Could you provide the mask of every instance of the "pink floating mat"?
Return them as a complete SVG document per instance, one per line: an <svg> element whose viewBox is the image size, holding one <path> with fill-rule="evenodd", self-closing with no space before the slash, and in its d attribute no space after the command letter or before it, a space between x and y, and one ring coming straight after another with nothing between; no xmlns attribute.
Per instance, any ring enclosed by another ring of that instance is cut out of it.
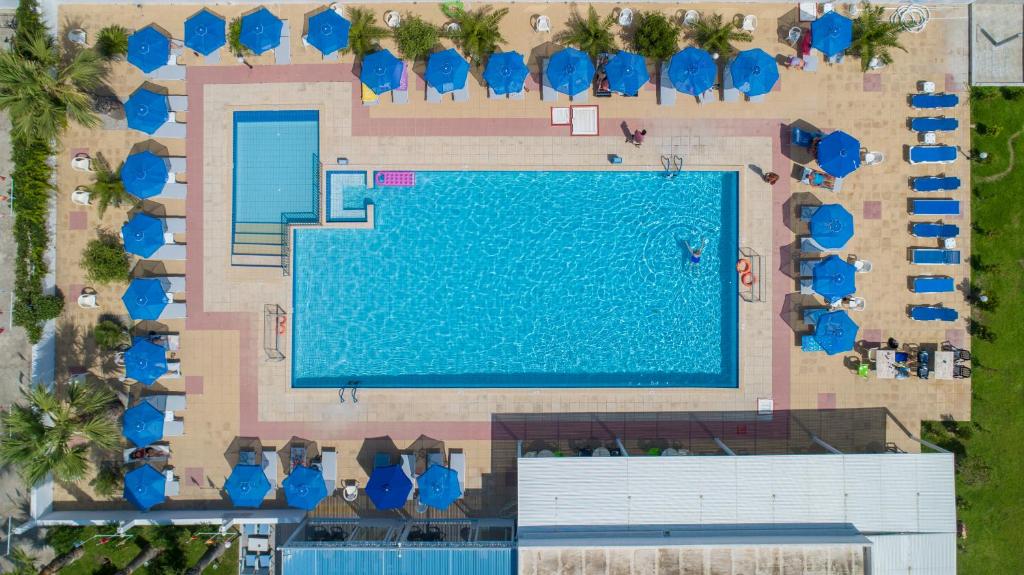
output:
<svg viewBox="0 0 1024 575"><path fill-rule="evenodd" d="M381 171L375 173L375 186L382 186L409 187L415 186L416 180L415 172L411 171Z"/></svg>

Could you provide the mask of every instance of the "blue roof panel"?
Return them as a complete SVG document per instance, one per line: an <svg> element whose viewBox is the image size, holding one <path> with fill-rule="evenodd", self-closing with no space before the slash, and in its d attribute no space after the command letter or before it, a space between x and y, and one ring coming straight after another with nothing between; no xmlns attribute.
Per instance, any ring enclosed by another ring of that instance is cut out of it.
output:
<svg viewBox="0 0 1024 575"><path fill-rule="evenodd" d="M515 551L512 547L410 548L355 548L339 547L295 548L287 547L282 550L282 575L508 575L513 575L515 571Z"/></svg>

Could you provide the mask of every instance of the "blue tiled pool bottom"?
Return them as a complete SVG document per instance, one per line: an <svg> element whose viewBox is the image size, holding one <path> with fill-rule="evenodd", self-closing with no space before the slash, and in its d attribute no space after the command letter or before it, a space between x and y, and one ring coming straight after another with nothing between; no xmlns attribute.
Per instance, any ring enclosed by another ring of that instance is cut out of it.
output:
<svg viewBox="0 0 1024 575"><path fill-rule="evenodd" d="M383 187L364 192L375 204L375 230L298 229L293 246L293 387L337 387L356 380L362 387L600 387L645 386L730 387L737 386L737 174L733 172L682 172L671 178L660 172L419 172L413 188ZM684 243L697 244L707 241L701 263L692 265Z"/></svg>
<svg viewBox="0 0 1024 575"><path fill-rule="evenodd" d="M315 213L319 199L313 188L317 183L319 166L314 167L314 159L319 149L319 111L299 110L281 111L234 111L233 223L280 223L282 213Z"/></svg>

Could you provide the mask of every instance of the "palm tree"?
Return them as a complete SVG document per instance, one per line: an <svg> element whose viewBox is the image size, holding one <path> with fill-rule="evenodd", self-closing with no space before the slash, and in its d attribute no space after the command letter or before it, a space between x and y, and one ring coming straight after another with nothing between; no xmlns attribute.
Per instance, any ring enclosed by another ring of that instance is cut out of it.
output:
<svg viewBox="0 0 1024 575"><path fill-rule="evenodd" d="M35 556L26 551L24 548L19 546L12 549L8 558L13 565L14 570L7 573L10 575L36 575L38 571L36 564L38 560Z"/></svg>
<svg viewBox="0 0 1024 575"><path fill-rule="evenodd" d="M92 196L97 198L98 213L102 216L107 208L111 206L119 207L124 203L133 203L134 199L125 189L120 176L120 169L116 172L112 171L108 163L102 154L97 154L94 163L96 167L93 184L86 187Z"/></svg>
<svg viewBox="0 0 1024 575"><path fill-rule="evenodd" d="M130 338L127 330L119 323L111 319L106 319L99 322L93 329L93 336L97 346L103 349L110 350L116 349L128 343Z"/></svg>
<svg viewBox="0 0 1024 575"><path fill-rule="evenodd" d="M737 50L732 46L732 42L749 42L753 39L751 34L738 28L734 22L724 22L721 14L713 14L709 16L702 16L694 26L687 33L687 37L700 47L714 55L729 57Z"/></svg>
<svg viewBox="0 0 1024 575"><path fill-rule="evenodd" d="M12 122L12 133L17 136L35 138L48 142L60 135L71 121L87 127L98 126L99 120L92 109L93 101L90 92L101 85L106 75L106 66L101 56L94 50L82 49L72 54L61 54L51 38L43 32L26 37L21 52L7 50L0 52L0 110L6 111Z"/></svg>
<svg viewBox="0 0 1024 575"><path fill-rule="evenodd" d="M596 9L589 5L587 17L584 19L578 12L574 12L567 24L568 29L556 35L556 40L561 43L573 46L588 54L593 58L602 53L613 52L617 50L615 37L611 29L615 22L614 16L610 14L602 19L598 15Z"/></svg>
<svg viewBox="0 0 1024 575"><path fill-rule="evenodd" d="M453 40L473 65L480 65L485 58L497 50L499 44L507 43L500 31L500 22L509 12L509 8L502 8L493 12L491 6L485 6L473 11L467 11L459 5L442 4L442 12L457 26L444 34Z"/></svg>
<svg viewBox="0 0 1024 575"><path fill-rule="evenodd" d="M119 444L119 429L108 411L116 396L108 389L71 382L66 387L62 397L40 385L22 390L24 402L12 405L9 410L0 415L0 421L5 437L0 446L0 462L16 465L29 485L34 485L51 472L56 481L76 481L82 479L89 468L88 452L91 446L110 450Z"/></svg>
<svg viewBox="0 0 1024 575"><path fill-rule="evenodd" d="M865 2L862 13L853 21L853 37L850 52L860 58L863 71L867 71L871 65L873 60L886 64L891 64L893 59L888 49L894 48L906 51L899 41L899 36L904 30L902 24L884 19L884 8L880 6L872 6L869 2Z"/></svg>
<svg viewBox="0 0 1024 575"><path fill-rule="evenodd" d="M375 14L372 10L350 6L345 9L350 23L348 47L342 51L346 53L353 53L357 58L361 58L367 54L375 50L379 41L391 35L389 30L375 23Z"/></svg>

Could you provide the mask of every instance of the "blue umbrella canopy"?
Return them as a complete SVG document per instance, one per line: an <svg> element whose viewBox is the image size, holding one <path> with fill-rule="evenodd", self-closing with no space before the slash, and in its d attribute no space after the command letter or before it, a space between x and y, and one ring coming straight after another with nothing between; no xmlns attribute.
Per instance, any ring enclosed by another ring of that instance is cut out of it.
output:
<svg viewBox="0 0 1024 575"><path fill-rule="evenodd" d="M852 42L852 32L853 24L851 20L835 11L830 11L811 23L811 45L829 57L835 56L848 48Z"/></svg>
<svg viewBox="0 0 1024 575"><path fill-rule="evenodd" d="M347 47L351 23L333 9L326 9L312 16L308 20L307 42L317 48L322 54L327 55Z"/></svg>
<svg viewBox="0 0 1024 575"><path fill-rule="evenodd" d="M243 465L239 464L234 467L231 474L227 480L224 487L227 493L235 507L260 507L266 494L270 490L271 485L262 468L257 465Z"/></svg>
<svg viewBox="0 0 1024 575"><path fill-rule="evenodd" d="M419 489L419 500L425 505L439 509L445 509L457 500L462 494L458 479L458 473L450 468L434 464L416 479Z"/></svg>
<svg viewBox="0 0 1024 575"><path fill-rule="evenodd" d="M644 57L638 54L621 51L612 56L604 67L608 78L610 90L634 97L638 92L649 80L649 74Z"/></svg>
<svg viewBox="0 0 1024 575"><path fill-rule="evenodd" d="M846 262L835 255L830 255L816 264L812 271L812 286L814 291L828 300L836 300L856 292L855 279L856 270L853 265Z"/></svg>
<svg viewBox="0 0 1024 575"><path fill-rule="evenodd" d="M377 508L382 510L399 508L403 507L413 486L411 481L399 465L390 465L374 469L365 489L368 496Z"/></svg>
<svg viewBox="0 0 1024 575"><path fill-rule="evenodd" d="M405 63L394 56L390 51L385 49L373 53L363 58L360 76L361 82L366 85L375 93L380 95L399 87Z"/></svg>
<svg viewBox="0 0 1024 575"><path fill-rule="evenodd" d="M140 509L145 511L165 501L165 492L166 480L164 475L148 464L137 468L127 473L124 478L124 497Z"/></svg>
<svg viewBox="0 0 1024 575"><path fill-rule="evenodd" d="M131 318L135 320L156 320L169 302L162 283L156 278L134 278L123 295L122 300Z"/></svg>
<svg viewBox="0 0 1024 575"><path fill-rule="evenodd" d="M469 70L469 63L457 53L455 49L448 49L443 51L431 54L428 60L425 75L426 82L442 94L464 88Z"/></svg>
<svg viewBox="0 0 1024 575"><path fill-rule="evenodd" d="M750 97L766 94L771 90L779 78L778 66L774 58L760 48L742 51L730 64L730 71L733 82L736 88Z"/></svg>
<svg viewBox="0 0 1024 575"><path fill-rule="evenodd" d="M709 53L704 50L690 46L676 53L671 59L669 65L669 78L675 89L681 92L695 96L702 94L712 87L716 83L718 70L716 64Z"/></svg>
<svg viewBox="0 0 1024 575"><path fill-rule="evenodd" d="M310 510L314 509L321 500L327 496L327 488L322 473L318 470L304 466L297 466L282 483L289 506L301 509Z"/></svg>
<svg viewBox="0 0 1024 575"><path fill-rule="evenodd" d="M149 198L161 194L168 180L169 172L168 166L164 159L149 151L144 151L129 155L122 166L120 172L120 178L127 192L141 199Z"/></svg>
<svg viewBox="0 0 1024 575"><path fill-rule="evenodd" d="M150 385L167 372L168 366L166 359L166 349L142 337L134 337L132 346L124 353L126 376L136 380L145 385Z"/></svg>
<svg viewBox="0 0 1024 575"><path fill-rule="evenodd" d="M514 52L491 53L484 71L483 76L489 87L497 94L501 95L518 93L522 90L529 71L524 61L522 54Z"/></svg>
<svg viewBox="0 0 1024 575"><path fill-rule="evenodd" d="M574 48L564 48L550 58L547 69L547 79L550 85L557 91L572 96L576 95L589 88L595 75L595 68L588 55Z"/></svg>
<svg viewBox="0 0 1024 575"><path fill-rule="evenodd" d="M842 131L835 131L822 138L817 144L817 159L821 168L830 175L837 177L845 177L857 169L860 165L860 143L857 139Z"/></svg>
<svg viewBox="0 0 1024 575"><path fill-rule="evenodd" d="M150 403L143 401L125 411L123 419L123 435L137 447L144 447L163 438L164 413L157 409Z"/></svg>
<svg viewBox="0 0 1024 575"><path fill-rule="evenodd" d="M223 18L207 9L203 9L191 16L185 21L184 30L184 42L187 47L205 56L210 54L220 48L226 43L225 22Z"/></svg>
<svg viewBox="0 0 1024 575"><path fill-rule="evenodd" d="M841 204L826 204L817 208L810 220L810 230L812 238L820 245L825 248L836 249L843 247L852 237L854 233L854 224L853 217Z"/></svg>
<svg viewBox="0 0 1024 575"><path fill-rule="evenodd" d="M850 351L854 346L858 329L857 325L849 316L846 311L841 310L826 313L819 317L815 329L814 336L823 350L830 355Z"/></svg>
<svg viewBox="0 0 1024 575"><path fill-rule="evenodd" d="M163 223L158 219L143 213L138 213L122 226L121 234L124 242L125 251L146 258L154 254L158 249L164 245L164 235L165 229Z"/></svg>
<svg viewBox="0 0 1024 575"><path fill-rule="evenodd" d="M258 55L276 47L280 44L283 22L275 16L264 6L255 11L243 16L239 39L242 44Z"/></svg>
<svg viewBox="0 0 1024 575"><path fill-rule="evenodd" d="M129 35L127 60L134 65L145 73L150 73L163 66L167 65L170 53L170 41L168 37L153 26L148 26Z"/></svg>
<svg viewBox="0 0 1024 575"><path fill-rule="evenodd" d="M125 110L128 127L149 134L155 133L162 125L168 121L170 109L167 96L139 87L129 98L125 104Z"/></svg>

